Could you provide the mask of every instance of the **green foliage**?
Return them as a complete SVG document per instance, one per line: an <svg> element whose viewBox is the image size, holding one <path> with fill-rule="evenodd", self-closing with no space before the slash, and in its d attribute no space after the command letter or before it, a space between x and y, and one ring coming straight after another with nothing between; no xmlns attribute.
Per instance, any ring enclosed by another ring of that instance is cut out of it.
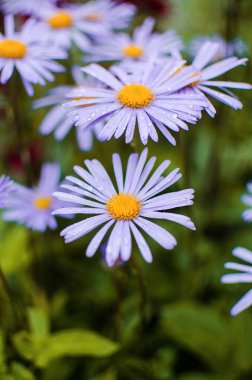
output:
<svg viewBox="0 0 252 380"><path fill-rule="evenodd" d="M252 339L251 308L234 319L229 314L229 308L249 289L250 285L222 285L219 278L225 273L224 262L231 259L231 250L239 245L252 249L251 226L241 221L240 214L245 208L240 201L246 182L252 178L252 124L251 93L236 91L245 107L238 112L213 101L218 116L212 120L206 115L189 131L182 131L176 136L177 146L172 148L161 136L158 143L149 142L150 155L157 155L157 165L166 159L171 160L170 170L180 166L183 176L173 190L191 187L195 189L195 205L187 210L180 210L192 218L198 231L188 231L182 227L165 221L159 222L177 237L178 245L172 252L166 252L147 237L155 258L151 266L145 263L133 246L142 274L137 273L131 262L113 269L107 268L100 252L90 260L83 256L92 234L66 246L58 232L70 223L59 219L59 230L42 234L35 233L13 223L0 222L0 263L7 282L0 278L0 380L252 380ZM158 22L158 28L175 28L187 43L193 36L219 32L224 36L229 22L227 8L236 1L240 4L238 19L231 26L231 34L238 32L248 45L252 45L251 21L252 13L251 0L172 0L171 14ZM24 141L27 146L38 144L42 153L34 167L34 180L38 177L40 163L46 161L60 161L63 176L72 173L72 165L82 165L84 159L98 158L111 174L111 152L120 152L124 163L134 148L120 139L102 143L96 141L91 152L80 153L75 142L74 130L63 142L55 141L52 136L39 136L37 127L48 110L30 111L31 100L20 91L19 95L24 119ZM23 173L14 167L8 151L17 151L15 133L12 127L13 116L2 91L0 98L0 173L5 172L21 183L25 183ZM228 80L251 82L251 63L245 68L237 68L226 76ZM38 86L35 98L43 97L50 86L65 84L69 78L62 73L53 84L46 87ZM82 57L74 50L71 56L72 62L80 61Z"/></svg>
<svg viewBox="0 0 252 380"><path fill-rule="evenodd" d="M71 329L63 331L45 337L41 340L34 335L25 331L22 331L16 334L13 338L13 343L18 353L27 360L33 362L35 366L42 368L46 367L54 360L66 356L77 356L106 357L112 355L118 351L119 345L91 331L78 329Z"/></svg>
<svg viewBox="0 0 252 380"><path fill-rule="evenodd" d="M170 305L165 308L163 312L163 318L164 330L167 335L173 339L180 345L193 352L201 358L214 369L220 368L227 360L229 356L229 344L230 338L228 335L228 327L225 319L220 317L218 313L217 313L209 307L183 303L180 304Z"/></svg>

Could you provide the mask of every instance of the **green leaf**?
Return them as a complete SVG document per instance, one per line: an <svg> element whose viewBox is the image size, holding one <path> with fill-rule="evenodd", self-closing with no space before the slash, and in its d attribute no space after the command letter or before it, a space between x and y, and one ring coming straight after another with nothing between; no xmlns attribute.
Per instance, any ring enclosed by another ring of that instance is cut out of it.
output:
<svg viewBox="0 0 252 380"><path fill-rule="evenodd" d="M13 363L12 364L12 370L13 376L15 380L35 380L35 378L32 372L28 369L19 363L15 362Z"/></svg>
<svg viewBox="0 0 252 380"><path fill-rule="evenodd" d="M40 367L45 367L53 360L63 356L84 356L105 357L113 354L117 352L119 348L118 344L103 337L91 331L84 330L78 329L74 329L70 330L67 330L53 334L45 341L39 353L36 358L35 364Z"/></svg>
<svg viewBox="0 0 252 380"><path fill-rule="evenodd" d="M33 334L39 339L44 339L49 333L49 321L47 316L44 310L37 308L29 308L28 311L29 325Z"/></svg>
<svg viewBox="0 0 252 380"><path fill-rule="evenodd" d="M192 304L177 303L165 308L162 315L163 321L163 326L165 333L179 344L200 357L209 364L213 368L218 368L222 366L228 358L229 348L230 350L228 328L227 323L216 313L210 308Z"/></svg>
<svg viewBox="0 0 252 380"><path fill-rule="evenodd" d="M117 376L115 371L114 370L110 370L105 373L100 374L92 378L91 380L117 380Z"/></svg>
<svg viewBox="0 0 252 380"><path fill-rule="evenodd" d="M236 378L235 376L233 377L222 375L211 374L205 373L191 373L189 374L185 374L178 378L178 380L232 380Z"/></svg>
<svg viewBox="0 0 252 380"><path fill-rule="evenodd" d="M10 274L17 273L28 265L32 258L31 251L30 253L27 244L27 231L20 226L11 226L11 228L3 233L2 232L3 227L0 224L0 230L1 238L0 255L1 265L3 270L5 274Z"/></svg>
<svg viewBox="0 0 252 380"><path fill-rule="evenodd" d="M19 354L26 359L32 361L34 360L40 348L41 344L41 342L37 341L33 335L26 331L21 331L16 334L12 338L14 346Z"/></svg>

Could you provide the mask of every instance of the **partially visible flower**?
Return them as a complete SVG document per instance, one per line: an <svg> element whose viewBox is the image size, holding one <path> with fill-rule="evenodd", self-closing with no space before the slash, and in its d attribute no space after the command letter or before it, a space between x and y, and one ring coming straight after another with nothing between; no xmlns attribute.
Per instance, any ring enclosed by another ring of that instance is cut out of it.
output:
<svg viewBox="0 0 252 380"><path fill-rule="evenodd" d="M57 0L2 0L0 9L5 13L8 14L19 15L17 14L26 15L31 15L36 16L38 9L45 8L57 2Z"/></svg>
<svg viewBox="0 0 252 380"><path fill-rule="evenodd" d="M233 262L228 262L225 264L225 268L239 271L239 273L232 274L228 274L224 275L221 279L222 283L228 284L233 283L252 283L252 252L242 247L238 247L233 250L232 254L238 258L244 261L250 265L246 265ZM252 289L250 289L234 306L229 313L234 316L246 309L252 305Z"/></svg>
<svg viewBox="0 0 252 380"><path fill-rule="evenodd" d="M169 0L144 0L146 1L138 0L119 0L119 2L126 3L130 3L135 5L139 8L139 12L149 12L149 14L157 16L166 17L170 14L172 10L172 6Z"/></svg>
<svg viewBox="0 0 252 380"><path fill-rule="evenodd" d="M55 217L51 215L52 211L62 206L62 203L53 197L52 193L57 190L59 186L60 168L57 163L48 163L43 165L39 182L37 186L33 189L17 184L15 184L15 193L9 195L6 204L6 210L3 215L3 219L6 221L13 221L24 225L30 229L43 232L48 228L53 229L57 228L57 223Z"/></svg>
<svg viewBox="0 0 252 380"><path fill-rule="evenodd" d="M136 7L132 5L128 4L119 4L115 1L111 0L93 0L79 7L79 16L85 24L82 24L92 28L96 29L96 35L97 33L97 28L101 30L104 29L107 31L117 30L121 30L127 28L131 20L136 12Z"/></svg>
<svg viewBox="0 0 252 380"><path fill-rule="evenodd" d="M14 187L13 183L9 178L9 177L2 175L0 178L0 209L4 208L6 205L6 200L9 195L13 190L14 192Z"/></svg>
<svg viewBox="0 0 252 380"><path fill-rule="evenodd" d="M161 33L153 32L155 21L153 18L147 18L142 25L136 28L131 38L127 33L123 33L112 35L106 35L99 38L98 43L89 49L87 59L91 61L146 61L155 55L160 56L166 56L169 54L177 54L178 51L182 49L183 45L181 38L172 30Z"/></svg>
<svg viewBox="0 0 252 380"><path fill-rule="evenodd" d="M27 92L31 96L34 92L32 85L36 84L45 85L47 81L53 81L54 79L52 72L61 72L65 69L53 60L66 58L66 53L57 47L51 44L49 45L45 36L46 34L44 25L38 23L31 19L24 24L19 32L15 32L14 27L14 20L13 16L5 16L5 35L0 33L0 69L1 75L0 80L2 84L6 84L12 75L15 68L17 69Z"/></svg>
<svg viewBox="0 0 252 380"><path fill-rule="evenodd" d="M78 67L74 67L72 70L72 75L75 81L75 85L58 86L50 90L47 96L41 99L37 100L33 103L34 108L39 108L48 106L52 106L52 108L43 120L40 126L39 130L42 135L47 135L53 132L54 136L57 140L63 140L70 131L74 125L72 118L69 115L69 110L61 106L68 100L67 95L69 92L77 87L82 88L92 86L91 81L88 81ZM76 127L76 132L78 145L81 150L86 151L92 149L94 136L100 127L99 122L96 127L90 128L83 132L81 126Z"/></svg>
<svg viewBox="0 0 252 380"><path fill-rule="evenodd" d="M217 34L208 36L199 36L195 37L190 41L189 48L189 53L192 58L194 58L202 46L206 42L214 42L219 44L219 47L215 54L212 58L212 62L230 57L234 55L240 57L245 54L246 54L248 49L244 41L240 38L234 38L232 41L228 42L221 36Z"/></svg>
<svg viewBox="0 0 252 380"><path fill-rule="evenodd" d="M242 104L227 88L246 89L251 89L252 87L250 84L237 82L223 81L217 81L211 80L238 66L246 64L247 58L239 59L236 57L231 57L210 65L207 64L212 61L219 49L219 44L215 42L205 42L200 49L193 61L192 65L198 72L200 79L194 80L187 89L188 92L196 94L209 95L223 103L235 109L242 109ZM216 111L211 102L209 100L206 109L209 115L213 117L215 115ZM210 87L216 87L224 92L218 92Z"/></svg>
<svg viewBox="0 0 252 380"><path fill-rule="evenodd" d="M8 169L8 173L9 171L12 175L19 176L23 176L25 169L22 154L24 153L18 150L16 144L11 144L6 146L3 156L3 160L4 164ZM26 158L28 162L32 162L32 169L36 170L40 165L42 159L43 153L43 148L41 142L33 141L31 145L25 146L25 152Z"/></svg>
<svg viewBox="0 0 252 380"><path fill-rule="evenodd" d="M252 222L252 182L249 182L247 185L247 189L249 193L250 194L246 194L242 195L241 199L244 204L251 207L242 213L242 218L247 222Z"/></svg>
<svg viewBox="0 0 252 380"><path fill-rule="evenodd" d="M48 32L48 37L51 42L65 49L70 49L73 42L77 45L80 50L86 50L91 47L91 42L90 37L93 35L97 35L107 32L104 28L85 21L81 15L82 9L82 5L77 5L64 7L64 8L55 7L51 6L52 7L43 8L38 11L38 16L41 21L47 26Z"/></svg>
<svg viewBox="0 0 252 380"><path fill-rule="evenodd" d="M89 88L82 90L78 88L71 93L71 99L82 98L69 102L68 106L72 107L89 105L89 107L82 107L72 113L76 120L76 126L81 125L84 130L98 122L106 119L106 123L99 134L100 140L109 140L113 137L118 138L125 133L126 143L130 142L133 138L136 125L137 125L142 143L147 144L149 136L154 141L158 141L157 127L171 144L177 144L168 129L178 132L180 128L188 130L185 122L194 123L201 117L201 110L207 103L200 94L180 94L176 92L199 78L197 72L191 67L180 70L185 62L181 60L169 59L166 65L161 65L157 67L156 60L151 60L144 64L140 63L132 65L132 71L122 67L114 66L110 71L96 64L91 64L82 70L108 87L106 88ZM92 97L88 101L87 97Z"/></svg>
<svg viewBox="0 0 252 380"><path fill-rule="evenodd" d="M152 262L152 253L140 230L141 229L165 249L173 249L177 243L174 237L162 227L150 221L149 219L158 219L171 221L182 225L193 230L196 228L190 218L166 211L179 207L188 206L193 204L194 189L188 189L167 193L163 192L181 177L177 168L167 175L161 176L171 162L166 160L150 175L157 157L151 157L146 163L148 151L146 148L140 156L135 153L130 155L127 166L125 178L124 178L121 160L119 154L113 154L113 165L116 182L116 188L113 184L106 170L98 160L84 160L87 170L75 165L74 169L81 179L71 176L65 177L72 185L65 184L61 186L69 192L59 191L54 194L59 200L76 203L77 207L65 207L53 212L54 215L82 214L88 216L93 215L64 229L60 234L65 237L65 242L69 243L84 236L95 229L100 228L88 245L86 254L89 258L94 255L110 228L112 228L106 247L106 259L111 267L119 258L125 261L130 259L132 248L132 234L135 239L138 247L144 259L148 262Z"/></svg>

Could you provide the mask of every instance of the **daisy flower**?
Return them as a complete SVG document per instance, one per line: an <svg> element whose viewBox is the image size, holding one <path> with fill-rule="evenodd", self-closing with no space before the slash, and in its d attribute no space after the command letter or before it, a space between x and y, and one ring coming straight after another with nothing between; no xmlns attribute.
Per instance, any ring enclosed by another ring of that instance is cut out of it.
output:
<svg viewBox="0 0 252 380"><path fill-rule="evenodd" d="M43 25L30 19L24 24L19 32L15 32L14 27L14 20L13 16L5 16L5 35L0 33L0 73L1 71L0 82L5 85L12 75L15 68L18 70L27 93L31 96L34 92L32 85L35 84L45 85L47 81L52 81L55 79L51 72L60 72L64 71L64 67L52 60L66 58L66 53L53 45L49 45L45 38L45 29Z"/></svg>
<svg viewBox="0 0 252 380"><path fill-rule="evenodd" d="M252 182L249 182L247 185L247 189L249 193L250 194L246 194L242 195L241 199L244 204L251 207L242 213L242 218L247 222L252 222Z"/></svg>
<svg viewBox="0 0 252 380"><path fill-rule="evenodd" d="M234 55L238 55L239 57L246 53L248 49L245 43L242 39L238 38L233 39L232 41L228 42L221 36L217 34L208 36L198 36L192 39L190 43L189 50L189 55L194 58L202 46L206 42L211 42L218 43L219 47L215 54L212 58L212 62L230 57Z"/></svg>
<svg viewBox="0 0 252 380"><path fill-rule="evenodd" d="M15 184L15 193L8 196L6 203L6 210L3 215L3 219L6 221L13 221L24 225L33 230L44 232L47 228L54 229L58 226L57 225L55 217L51 215L52 211L62 206L62 202L60 202L51 195L59 186L60 168L57 163L48 163L43 165L39 182L37 186L33 189L28 188L19 184Z"/></svg>
<svg viewBox="0 0 252 380"><path fill-rule="evenodd" d="M187 89L191 93L199 94L199 93L208 95L235 109L242 109L242 104L227 88L246 89L251 89L252 87L250 84L226 81L214 81L213 79L221 75L238 66L246 64L247 58L238 59L237 57L231 57L210 65L208 65L216 55L219 49L219 43L213 42L205 42L200 49L193 61L192 65L198 72L201 78L193 81ZM213 117L217 113L209 100L206 109L209 115ZM227 93L225 93L214 90L213 86Z"/></svg>
<svg viewBox="0 0 252 380"><path fill-rule="evenodd" d="M10 193L15 190L14 187L13 183L9 178L9 177L2 175L0 178L0 209L5 207L6 200Z"/></svg>
<svg viewBox="0 0 252 380"><path fill-rule="evenodd" d="M15 15L19 14L24 15L36 15L37 10L42 8L46 8L52 4L56 3L57 0L2 0L1 9L7 14L11 14Z"/></svg>
<svg viewBox="0 0 252 380"><path fill-rule="evenodd" d="M250 265L246 265L242 264L233 262L229 262L225 264L225 268L238 271L241 273L229 274L224 275L221 279L222 283L228 284L235 283L252 283L252 252L242 247L238 247L233 250L232 254L238 258L244 261ZM232 309L230 313L234 316L246 309L252 305L252 289L250 289L235 305Z"/></svg>
<svg viewBox="0 0 252 380"><path fill-rule="evenodd" d="M47 26L48 30L48 38L55 44L65 49L70 49L73 42L77 45L80 50L85 50L90 48L91 42L90 37L93 35L98 35L107 31L102 27L97 28L97 25L94 25L94 23L86 22L81 15L81 5L77 5L75 6L70 6L63 8L54 7L50 7L44 8L38 11L38 16L41 21Z"/></svg>
<svg viewBox="0 0 252 380"><path fill-rule="evenodd" d="M181 40L174 31L167 31L164 33L154 33L153 30L155 22L154 18L147 18L142 25L136 28L131 38L127 33L114 34L116 35L103 36L98 40L98 44L90 48L88 52L89 54L87 58L90 61L146 61L154 55L166 56L168 54L175 54L184 47Z"/></svg>
<svg viewBox="0 0 252 380"><path fill-rule="evenodd" d="M47 135L53 132L55 139L60 141L63 140L70 131L74 125L71 117L69 117L69 110L61 106L67 99L66 94L77 86L80 87L90 86L93 84L86 79L78 67L74 67L72 70L72 75L75 82L75 85L58 86L50 90L47 96L34 102L33 105L34 108L40 108L48 106L52 106L52 108L43 120L40 126L39 130L42 135ZM95 128L89 129L84 132L81 131L81 126L77 127L76 130L77 142L80 149L84 151L91 150L93 145L93 138L99 127L99 123Z"/></svg>
<svg viewBox="0 0 252 380"><path fill-rule="evenodd" d="M114 66L110 71L96 64L91 64L82 70L108 87L106 88L98 88L76 89L69 95L73 99L84 97L95 97L96 101L83 99L70 101L66 106L72 107L90 105L73 112L72 114L76 121L76 126L82 125L83 130L90 127L99 121L106 119L105 125L101 130L98 137L102 140L110 140L113 135L118 139L124 132L127 144L133 139L136 124L137 124L142 143L147 144L149 136L154 141L158 141L157 127L172 144L177 144L168 129L177 132L180 128L188 130L186 122L195 123L201 116L201 110L207 103L200 94L178 94L177 91L191 83L193 77L196 81L200 77L191 66L179 71L185 61L172 59L167 60L167 64L157 68L156 59L144 63L134 64L132 72L125 68Z"/></svg>
<svg viewBox="0 0 252 380"><path fill-rule="evenodd" d="M132 248L132 234L135 239L138 247L144 259L148 262L152 262L152 253L141 231L142 230L165 249L173 249L177 243L174 237L162 227L150 221L149 219L158 219L172 221L194 230L195 226L188 217L166 211L174 208L192 205L194 190L190 189L167 193L163 192L181 177L176 168L169 175L161 176L171 162L166 160L150 175L157 157L151 157L146 163L148 151L146 148L140 156L135 153L130 155L127 166L125 178L123 178L123 172L121 160L119 154L113 154L113 165L116 183L115 187L103 165L97 160L84 160L87 170L75 165L74 170L80 178L72 176L65 177L71 185L61 185L70 193L59 191L53 194L58 200L76 203L77 207L67 207L54 211L53 215L83 214L89 217L68 227L60 233L65 238L65 242L69 243L83 236L97 228L100 228L88 245L86 254L89 258L94 255L108 231L112 228L105 250L107 261L111 267L119 258L125 261L130 259Z"/></svg>
<svg viewBox="0 0 252 380"><path fill-rule="evenodd" d="M131 4L119 4L115 1L109 0L97 0L95 1L91 1L79 7L79 15L81 19L85 22L85 25L106 30L120 30L124 29L128 27L131 20L134 16L136 12L136 7Z"/></svg>

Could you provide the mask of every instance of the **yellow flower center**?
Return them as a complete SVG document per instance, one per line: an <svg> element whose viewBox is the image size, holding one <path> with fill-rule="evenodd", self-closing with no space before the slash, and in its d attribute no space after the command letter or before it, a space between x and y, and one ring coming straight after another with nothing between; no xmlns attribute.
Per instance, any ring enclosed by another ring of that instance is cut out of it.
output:
<svg viewBox="0 0 252 380"><path fill-rule="evenodd" d="M34 202L35 207L42 210L45 210L50 208L52 204L52 198L50 197L42 197L35 199Z"/></svg>
<svg viewBox="0 0 252 380"><path fill-rule="evenodd" d="M140 58L143 55L144 51L142 48L134 44L131 44L127 46L123 49L123 54L129 57L136 59Z"/></svg>
<svg viewBox="0 0 252 380"><path fill-rule="evenodd" d="M84 19L88 21L100 21L102 18L102 14L98 12L90 12L90 13L84 16Z"/></svg>
<svg viewBox="0 0 252 380"><path fill-rule="evenodd" d="M153 100L154 100L155 96L151 90L146 86L139 84L131 84L129 85L125 85L120 91L117 96L120 103L128 107L135 108L140 108L148 106Z"/></svg>
<svg viewBox="0 0 252 380"><path fill-rule="evenodd" d="M27 49L26 45L17 40L8 39L4 39L6 40L0 41L0 57L4 58L15 59L19 59L23 58L26 54L27 53Z"/></svg>
<svg viewBox="0 0 252 380"><path fill-rule="evenodd" d="M128 194L118 193L120 194L116 194L111 198L109 199L106 205L107 210L114 219L121 220L131 220L138 216L140 212L141 206L141 204L135 196Z"/></svg>
<svg viewBox="0 0 252 380"><path fill-rule="evenodd" d="M73 21L72 17L70 13L65 11L57 11L52 17L47 20L48 24L53 28L58 29L64 28L68 28L72 25Z"/></svg>

